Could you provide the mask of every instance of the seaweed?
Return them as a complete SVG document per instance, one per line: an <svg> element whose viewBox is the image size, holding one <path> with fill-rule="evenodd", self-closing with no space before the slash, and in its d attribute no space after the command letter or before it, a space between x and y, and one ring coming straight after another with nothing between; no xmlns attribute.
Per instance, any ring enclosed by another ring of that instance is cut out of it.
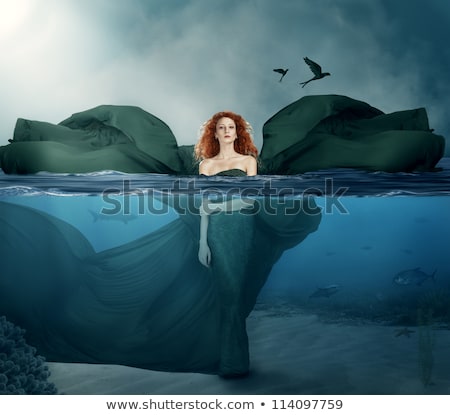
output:
<svg viewBox="0 0 450 415"><path fill-rule="evenodd" d="M434 321L438 320L442 323L450 324L450 290L442 288L435 288L425 292L419 300L419 307L423 309L428 309L432 310Z"/></svg>
<svg viewBox="0 0 450 415"><path fill-rule="evenodd" d="M432 375L434 364L434 358L433 354L435 343L434 334L432 330L433 316L433 311L429 308L425 310L420 307L417 311L418 333L418 352L419 374L420 379L425 387L432 385Z"/></svg>

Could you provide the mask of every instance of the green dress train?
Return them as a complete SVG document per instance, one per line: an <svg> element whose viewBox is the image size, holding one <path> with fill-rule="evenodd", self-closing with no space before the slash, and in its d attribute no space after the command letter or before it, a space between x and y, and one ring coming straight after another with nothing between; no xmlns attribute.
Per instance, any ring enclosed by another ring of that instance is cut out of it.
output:
<svg viewBox="0 0 450 415"><path fill-rule="evenodd" d="M343 167L374 171L378 170L391 172L421 170L432 170L444 153L446 139L430 130L426 110L421 108L386 114L364 102L340 95L316 95L303 97L282 109L265 122L263 129L263 143L260 160L259 174L297 174L313 170ZM105 170L112 170L130 173L196 174L192 145L179 146L175 137L167 124L139 107L127 106L102 105L74 114L57 125L45 122L18 118L10 144L0 147L0 167L5 173L28 174L43 171L63 173L82 173Z"/></svg>
<svg viewBox="0 0 450 415"><path fill-rule="evenodd" d="M212 373L224 376L244 375L249 369L248 343L245 322L273 266L285 250L296 245L317 229L321 217L319 209L309 211L313 205L310 199L303 210L299 199L298 215L284 216L281 208L275 217L272 211L264 208L265 199L260 199L255 211L212 214L208 232L212 258L211 268L206 268L198 261L198 246L200 222L198 213L181 213L184 203L190 203L188 195L176 195L179 217L157 230L123 245L97 253L78 229L63 221L38 210L0 201L0 254L3 262L0 277L0 314L26 329L27 341L50 361L119 364L155 370Z"/></svg>

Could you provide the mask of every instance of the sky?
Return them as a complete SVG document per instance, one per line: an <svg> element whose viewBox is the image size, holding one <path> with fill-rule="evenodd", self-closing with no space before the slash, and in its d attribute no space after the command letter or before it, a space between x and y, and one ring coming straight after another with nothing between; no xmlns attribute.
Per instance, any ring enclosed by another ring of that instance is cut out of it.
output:
<svg viewBox="0 0 450 415"><path fill-rule="evenodd" d="M446 46L450 35L450 3L446 0L415 0L401 1L379 0L107 0L2 0L0 4L0 146L12 137L17 117L57 123L73 114L103 104L132 105L139 106L161 119L170 127L180 145L196 143L201 124L217 111L230 110L239 113L253 125L256 146L261 149L263 124L279 110L306 95L338 94L364 101L386 113L422 107L427 109L431 129L447 138L446 155L450 155L450 47ZM303 59L307 55L332 75L301 88L299 82L310 79L312 74ZM282 83L273 68L290 68Z"/></svg>

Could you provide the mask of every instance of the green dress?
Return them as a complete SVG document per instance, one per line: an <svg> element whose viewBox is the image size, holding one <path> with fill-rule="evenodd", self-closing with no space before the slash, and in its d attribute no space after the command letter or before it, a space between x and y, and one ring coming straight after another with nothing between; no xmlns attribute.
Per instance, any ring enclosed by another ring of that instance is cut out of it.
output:
<svg viewBox="0 0 450 415"><path fill-rule="evenodd" d="M220 355L218 372L221 376L230 377L245 375L249 370L249 353L246 326L246 317L245 294L246 280L252 276L249 260L254 238L254 215L245 212L235 211L231 212L212 214L209 219L208 240L212 255L211 276L217 283L220 301ZM246 176L246 173L238 169L231 169L219 173L216 175L239 177Z"/></svg>

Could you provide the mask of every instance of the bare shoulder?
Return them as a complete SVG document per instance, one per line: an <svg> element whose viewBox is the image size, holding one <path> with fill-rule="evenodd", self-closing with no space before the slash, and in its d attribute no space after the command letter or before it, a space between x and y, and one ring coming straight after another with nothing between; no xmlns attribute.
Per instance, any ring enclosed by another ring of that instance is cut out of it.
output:
<svg viewBox="0 0 450 415"><path fill-rule="evenodd" d="M245 161L246 169L248 175L256 175L257 173L257 163L256 158L250 155L246 155L245 157Z"/></svg>
<svg viewBox="0 0 450 415"><path fill-rule="evenodd" d="M212 160L210 159L203 159L199 164L199 174L203 174L208 175L211 168Z"/></svg>
<svg viewBox="0 0 450 415"><path fill-rule="evenodd" d="M250 155L243 155L244 158L247 163L252 164L256 164L256 158L254 156Z"/></svg>

